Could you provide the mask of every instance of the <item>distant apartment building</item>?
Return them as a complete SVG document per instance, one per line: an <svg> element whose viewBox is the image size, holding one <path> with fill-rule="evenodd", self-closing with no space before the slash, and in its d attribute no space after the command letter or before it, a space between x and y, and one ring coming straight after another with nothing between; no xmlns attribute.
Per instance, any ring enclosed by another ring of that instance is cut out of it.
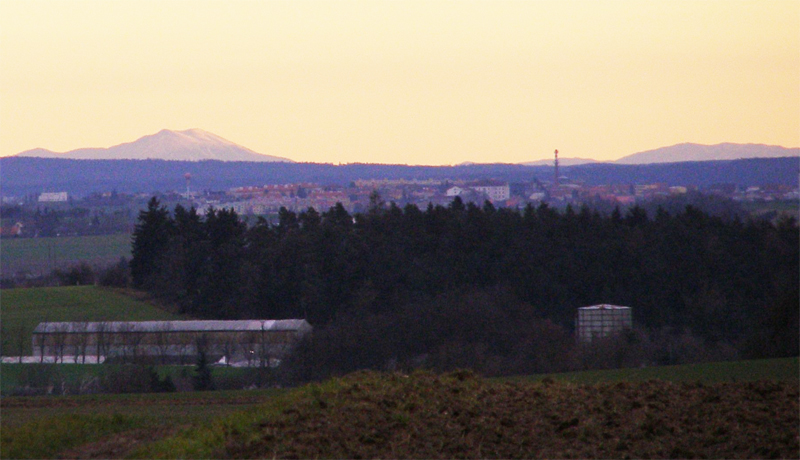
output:
<svg viewBox="0 0 800 460"><path fill-rule="evenodd" d="M370 189L401 186L407 186L411 185L418 186L440 186L444 181L437 179L357 179L352 183L358 188L370 188Z"/></svg>
<svg viewBox="0 0 800 460"><path fill-rule="evenodd" d="M267 213L272 208L260 200L254 199L230 203L224 207L228 207L238 214L241 215L262 215Z"/></svg>
<svg viewBox="0 0 800 460"><path fill-rule="evenodd" d="M636 197L651 198L658 196L664 196L669 195L670 191L668 186L665 184L656 183L658 184L640 184L634 185L634 194Z"/></svg>
<svg viewBox="0 0 800 460"><path fill-rule="evenodd" d="M480 182L469 186L469 187L477 192L483 193L487 195L491 201L504 201L510 199L510 188L508 183L501 184L496 182Z"/></svg>
<svg viewBox="0 0 800 460"><path fill-rule="evenodd" d="M458 196L464 193L466 191L460 187L456 186L455 186L448 189L447 188L446 195L448 197L453 197Z"/></svg>
<svg viewBox="0 0 800 460"><path fill-rule="evenodd" d="M67 192L46 192L41 194L40 194L38 198L38 202L45 203L68 202L68 196Z"/></svg>

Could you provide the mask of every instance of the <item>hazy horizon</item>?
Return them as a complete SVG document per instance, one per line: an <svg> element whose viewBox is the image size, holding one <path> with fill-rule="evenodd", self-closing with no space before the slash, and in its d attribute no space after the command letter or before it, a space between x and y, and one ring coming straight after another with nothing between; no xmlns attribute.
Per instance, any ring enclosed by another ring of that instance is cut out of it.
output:
<svg viewBox="0 0 800 460"><path fill-rule="evenodd" d="M113 146L164 130L202 129L262 154L284 157L301 162L441 165L492 162L517 163L549 159L556 147L562 156L612 161L630 154L680 144L750 143L800 148L800 1L535 1L391 2L369 1L326 2L238 1L3 1L0 6L0 157L40 147L56 152Z"/></svg>
<svg viewBox="0 0 800 460"><path fill-rule="evenodd" d="M148 138L154 139L164 132L170 132L180 134L198 132L200 137L208 135L213 138L218 137L214 134L199 128L179 131L166 129L161 130L157 133L152 133L133 140L106 147L85 147L64 152L46 151L49 153L43 158L86 159L98 159L99 152L96 150L112 150L119 147L124 147L129 150L134 145ZM614 159L606 160L598 160L586 157L566 157L561 154L559 158L562 166L567 166L587 162L604 162L613 163L644 154L666 150L673 150L680 151L685 157L686 153L679 149L690 147L698 147L702 149L712 149L719 146L725 146L740 151L748 146L760 147L771 148L775 147L783 149L783 146L772 146L761 144L734 144L724 143L712 145L707 145L691 143L682 143L669 146L665 146L638 152L633 152ZM139 158L139 155L133 156L126 150L127 155L121 156L103 153L103 158L110 159L132 159ZM548 164L553 163L553 154L548 158L530 161L525 161L513 164L531 164L535 163ZM162 148L158 148L161 153L153 152L154 156L148 158L171 159L167 152L161 152ZM404 164L411 166L420 166L412 163L351 162L354 163L396 165ZM752 151L750 156L746 155L741 158L764 158L764 152ZM471 162L467 161L450 165L435 165L439 166L454 166L462 164L487 164L491 162ZM247 146L240 145L229 139L218 139L249 151ZM193 147L189 144L185 146L172 145L172 147L182 150ZM691 160L676 158L676 161L704 161L698 158ZM22 154L43 149L37 148L17 153ZM702 155L698 149L691 156ZM232 158L228 161L249 161ZM328 161L320 161L315 163L337 163ZM281 158L294 162L293 158ZM149 143L147 149L154 148ZM253 154L262 154L253 150ZM69 155L73 152L79 156Z"/></svg>

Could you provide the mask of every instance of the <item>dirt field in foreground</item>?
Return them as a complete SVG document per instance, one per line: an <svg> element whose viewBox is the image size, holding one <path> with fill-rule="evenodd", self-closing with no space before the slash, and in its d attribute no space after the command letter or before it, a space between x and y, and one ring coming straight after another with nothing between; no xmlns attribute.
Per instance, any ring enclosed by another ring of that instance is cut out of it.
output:
<svg viewBox="0 0 800 460"><path fill-rule="evenodd" d="M218 452L219 457L252 458L676 458L800 458L798 400L798 383L749 382L706 385L656 381L591 385L573 385L546 380L541 383L496 383L477 378L466 371L440 376L420 372L412 375L361 373L346 378L333 390L310 391L309 396L284 409L280 416L265 419L242 432L227 434L227 445Z"/></svg>

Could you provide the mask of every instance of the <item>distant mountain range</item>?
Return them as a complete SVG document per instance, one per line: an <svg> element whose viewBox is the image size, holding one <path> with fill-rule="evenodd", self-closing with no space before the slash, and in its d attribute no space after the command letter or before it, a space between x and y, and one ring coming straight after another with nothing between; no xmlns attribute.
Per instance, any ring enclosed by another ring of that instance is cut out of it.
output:
<svg viewBox="0 0 800 460"><path fill-rule="evenodd" d="M59 153L40 148L21 152L14 156L24 157L95 160L150 159L177 161L201 161L208 160L246 162L295 162L287 158L261 154L201 129L191 129L183 131L165 130L143 137L133 142L125 143L107 148L85 148ZM755 158L800 157L800 148L789 148L759 144L740 144L726 143L714 145L684 143L676 145L632 154L621 158L612 163L634 165L643 164L727 160ZM561 166L573 166L599 162L593 159L563 157L558 159ZM537 160L520 164L527 166L552 166L553 159ZM475 164L470 162L459 165L463 166Z"/></svg>
<svg viewBox="0 0 800 460"><path fill-rule="evenodd" d="M800 157L800 148L790 148L760 144L744 144L724 143L713 145L707 145L688 143L684 143L631 154L609 163L634 165L664 163L670 163L700 161L713 161L761 158ZM571 166L599 162L593 159L577 158L559 158L559 166ZM520 163L529 166L553 165L554 159L542 160Z"/></svg>
<svg viewBox="0 0 800 460"><path fill-rule="evenodd" d="M125 143L107 148L84 148L61 153L54 152L44 149L29 150L15 155L21 157L73 159L93 160L152 159L179 161L202 161L206 160L260 162L294 162L290 159L262 154L241 146L201 129L191 129L183 131L174 131L165 129L155 134L145 136L133 142Z"/></svg>
<svg viewBox="0 0 800 460"><path fill-rule="evenodd" d="M683 143L672 146L637 153L621 158L614 163L621 164L639 164L670 163L692 161L706 161L729 160L756 158L800 157L800 148L787 148L779 146L772 146L761 144L744 144L724 143L713 145L706 145L687 143Z"/></svg>

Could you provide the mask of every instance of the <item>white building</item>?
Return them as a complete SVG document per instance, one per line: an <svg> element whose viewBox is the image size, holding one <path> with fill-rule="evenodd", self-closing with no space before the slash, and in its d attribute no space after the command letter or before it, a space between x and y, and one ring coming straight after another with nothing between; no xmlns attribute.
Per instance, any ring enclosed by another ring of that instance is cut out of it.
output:
<svg viewBox="0 0 800 460"><path fill-rule="evenodd" d="M453 197L458 196L463 194L465 190L460 187L456 186L447 189L446 194L447 197Z"/></svg>
<svg viewBox="0 0 800 460"><path fill-rule="evenodd" d="M41 194L38 198L38 202L68 202L68 196L67 192L55 192L53 193L47 192Z"/></svg>
<svg viewBox="0 0 800 460"><path fill-rule="evenodd" d="M260 362L270 362L284 358L304 336L312 331L311 325L303 319L287 319L283 320L238 320L226 321L218 320L111 322L42 322L34 329L32 338L33 354L41 360L51 359L55 362L64 362L64 356L84 358L92 356L98 359L111 359L122 361L156 360L181 363L192 362L202 348L213 361L224 357L226 362L240 362L255 366Z"/></svg>
<svg viewBox="0 0 800 460"><path fill-rule="evenodd" d="M486 194L491 201L504 201L510 199L510 188L508 183L503 184L493 183L481 183L470 186L470 188L478 192Z"/></svg>
<svg viewBox="0 0 800 460"><path fill-rule="evenodd" d="M579 342L588 343L600 338L611 336L632 328L632 308L625 306L620 306L605 304L578 308L576 319L576 334Z"/></svg>

